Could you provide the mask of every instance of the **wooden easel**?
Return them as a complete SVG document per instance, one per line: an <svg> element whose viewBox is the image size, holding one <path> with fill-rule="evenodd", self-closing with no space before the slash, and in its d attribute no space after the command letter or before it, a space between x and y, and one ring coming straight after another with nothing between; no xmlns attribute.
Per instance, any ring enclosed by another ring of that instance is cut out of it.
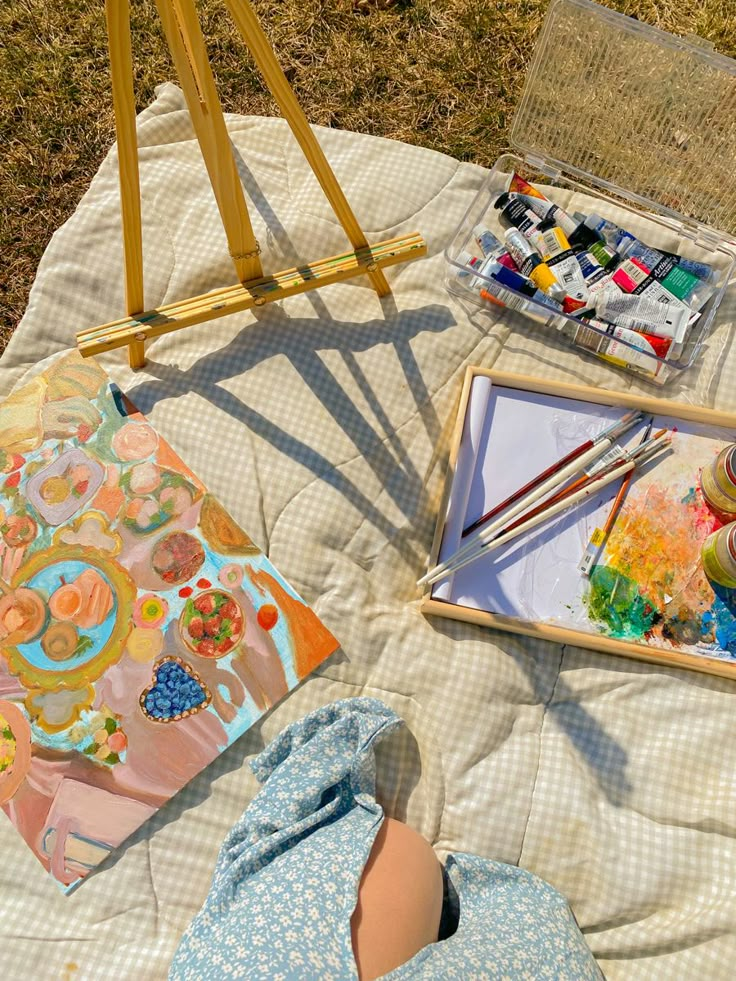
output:
<svg viewBox="0 0 736 981"><path fill-rule="evenodd" d="M359 275L367 275L379 297L391 293L382 268L426 255L426 243L417 232L370 246L285 76L248 0L225 0L227 7L349 240L353 250L266 277L262 269L259 245L255 238L193 0L155 0L219 210L239 284L145 311L143 305L143 265L140 192L135 117L129 0L105 0L119 163L127 317L77 333L78 350L86 357L127 345L131 368L145 364L145 342L160 335Z"/></svg>

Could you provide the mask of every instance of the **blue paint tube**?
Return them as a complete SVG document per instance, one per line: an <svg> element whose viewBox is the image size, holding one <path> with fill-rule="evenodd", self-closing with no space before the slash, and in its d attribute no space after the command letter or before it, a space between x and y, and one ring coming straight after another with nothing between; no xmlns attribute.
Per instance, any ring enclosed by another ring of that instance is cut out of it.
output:
<svg viewBox="0 0 736 981"><path fill-rule="evenodd" d="M592 213L585 221L585 225L597 232L605 239L606 243L615 249L624 258L635 258L651 269L666 256L675 259L680 266L686 271L706 282L711 282L716 275L714 268L706 263L689 260L674 253L664 252L645 245L631 233L612 222L606 220Z"/></svg>
<svg viewBox="0 0 736 981"><path fill-rule="evenodd" d="M516 273L497 262L493 261L484 265L482 273L490 276L499 283L540 303L557 311L561 310L561 305L557 300L538 289L534 283L527 277L519 273Z"/></svg>
<svg viewBox="0 0 736 981"><path fill-rule="evenodd" d="M602 279L607 275L606 270L599 262L593 253L586 251L578 251L575 254L586 284L589 287Z"/></svg>

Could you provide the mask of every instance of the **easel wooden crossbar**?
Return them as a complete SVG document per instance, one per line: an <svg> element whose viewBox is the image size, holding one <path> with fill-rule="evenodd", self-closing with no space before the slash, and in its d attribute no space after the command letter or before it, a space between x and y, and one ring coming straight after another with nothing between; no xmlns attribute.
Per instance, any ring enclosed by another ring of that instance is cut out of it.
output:
<svg viewBox="0 0 736 981"><path fill-rule="evenodd" d="M352 251L265 276L237 168L193 0L155 0L166 39L178 75L217 204L239 284L154 309L144 311L141 206L136 133L129 0L105 0L118 151L127 317L77 333L78 348L84 357L127 346L132 368L145 364L145 342L167 333L360 275L367 275L379 297L391 292L383 268L426 255L426 243L417 232L370 246L278 61L248 0L224 0L234 21L351 244Z"/></svg>

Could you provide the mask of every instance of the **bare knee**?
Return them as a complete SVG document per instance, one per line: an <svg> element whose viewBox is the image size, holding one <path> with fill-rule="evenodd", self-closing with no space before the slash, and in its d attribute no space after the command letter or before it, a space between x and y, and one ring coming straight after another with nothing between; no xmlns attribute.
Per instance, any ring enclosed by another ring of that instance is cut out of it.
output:
<svg viewBox="0 0 736 981"><path fill-rule="evenodd" d="M361 981L370 981L403 964L428 944L437 941L441 913L443 892L441 867L431 847L419 834L400 822L386 818L380 828L361 879L357 903L351 922L353 948Z"/></svg>

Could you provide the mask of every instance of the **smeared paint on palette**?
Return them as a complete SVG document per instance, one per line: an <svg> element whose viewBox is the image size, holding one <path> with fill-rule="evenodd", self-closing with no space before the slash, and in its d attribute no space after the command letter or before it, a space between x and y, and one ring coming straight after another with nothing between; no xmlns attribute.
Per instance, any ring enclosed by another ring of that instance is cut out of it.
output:
<svg viewBox="0 0 736 981"><path fill-rule="evenodd" d="M672 457L633 485L598 566L594 569L584 603L589 619L598 630L616 638L639 641L661 647L690 650L736 660L736 593L710 583L703 570L700 556L703 540L721 524L706 506L699 484L700 468L718 453L724 442L679 432L674 437Z"/></svg>
<svg viewBox="0 0 736 981"><path fill-rule="evenodd" d="M41 863L63 889L70 889L172 796L338 647L337 642L217 501L140 414L130 411L98 365L73 353L15 393L0 408L0 804Z"/></svg>

